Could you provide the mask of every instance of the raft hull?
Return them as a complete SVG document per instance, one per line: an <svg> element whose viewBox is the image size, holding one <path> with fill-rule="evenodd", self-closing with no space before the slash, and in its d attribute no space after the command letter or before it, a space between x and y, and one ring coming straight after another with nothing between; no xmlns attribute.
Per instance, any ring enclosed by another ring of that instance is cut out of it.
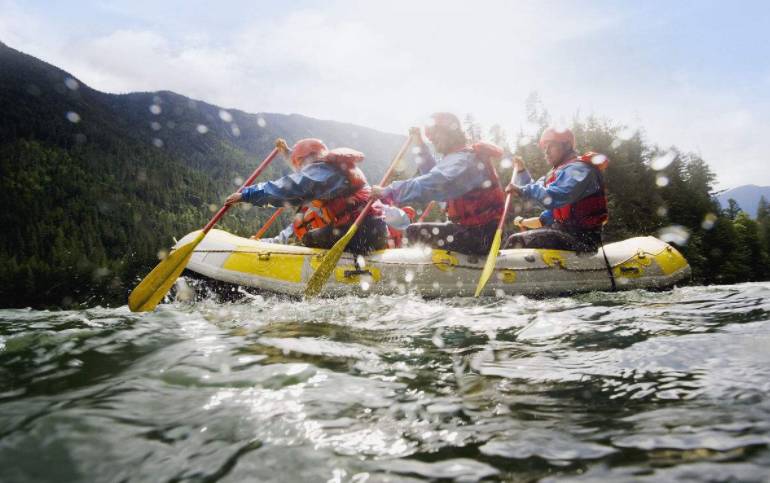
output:
<svg viewBox="0 0 770 483"><path fill-rule="evenodd" d="M423 247L381 250L359 259L357 268L353 254L344 253L321 295L331 296L374 293L384 294L414 293L432 297L473 295L486 260L486 256L476 256ZM219 230L212 230L196 248L187 267L191 271L215 280L284 294L301 295L326 250L266 243L241 237ZM612 289L612 280L601 249L593 255L578 255L571 251L538 249L512 249L500 251L494 273L483 291L483 295L519 294L528 295L552 295ZM638 237L605 245L606 255L618 290L668 288L689 277L691 270L686 260L675 248L653 237ZM192 241L199 232L192 232L178 242L178 246Z"/></svg>

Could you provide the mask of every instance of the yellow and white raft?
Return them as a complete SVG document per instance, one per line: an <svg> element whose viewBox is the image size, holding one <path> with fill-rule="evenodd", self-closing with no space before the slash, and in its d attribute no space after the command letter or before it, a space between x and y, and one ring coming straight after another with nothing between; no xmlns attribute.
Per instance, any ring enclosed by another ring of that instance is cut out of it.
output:
<svg viewBox="0 0 770 483"><path fill-rule="evenodd" d="M653 237L637 237L614 243L606 244L604 248L612 276L601 250L591 255L578 255L570 251L542 249L512 249L500 251L494 273L485 287L483 295L519 294L530 295L550 295L612 289L613 276L617 289L668 288L690 275L691 270L686 260L674 247ZM472 296L487 257L470 255L423 247L381 250L361 258L345 252L323 290L322 295L417 293L424 296ZM215 280L284 294L301 295L310 277L319 264L325 250L267 243L236 236L221 230L212 230L195 250L187 268L192 271ZM178 246L192 241L199 232L193 232L178 242Z"/></svg>

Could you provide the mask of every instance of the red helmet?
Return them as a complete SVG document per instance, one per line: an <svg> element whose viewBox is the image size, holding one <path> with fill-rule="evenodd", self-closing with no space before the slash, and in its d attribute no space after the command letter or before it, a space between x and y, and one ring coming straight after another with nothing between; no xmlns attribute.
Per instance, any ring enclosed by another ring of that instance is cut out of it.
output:
<svg viewBox="0 0 770 483"><path fill-rule="evenodd" d="M318 157L321 158L328 154L328 148L320 139L312 138L307 138L299 141L293 146L291 154L291 163L294 168L298 170L305 157L314 154Z"/></svg>
<svg viewBox="0 0 770 483"><path fill-rule="evenodd" d="M413 207L409 206L404 206L400 208L402 209L401 210L405 212L411 221L413 221L416 216L416 212Z"/></svg>
<svg viewBox="0 0 770 483"><path fill-rule="evenodd" d="M548 142L569 143L571 149L575 150L575 137L572 131L566 128L560 128L548 127L542 134L539 143L539 148L544 149L546 143Z"/></svg>

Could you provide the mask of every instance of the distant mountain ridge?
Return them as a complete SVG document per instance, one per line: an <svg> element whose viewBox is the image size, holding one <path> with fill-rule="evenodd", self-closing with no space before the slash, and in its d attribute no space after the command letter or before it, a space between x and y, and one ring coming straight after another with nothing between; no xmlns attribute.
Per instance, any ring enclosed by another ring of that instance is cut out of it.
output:
<svg viewBox="0 0 770 483"><path fill-rule="evenodd" d="M737 202L741 209L753 218L756 218L758 205L762 195L770 203L770 186L744 185L727 190L717 195L717 198L722 208L728 207L728 200L733 199Z"/></svg>
<svg viewBox="0 0 770 483"><path fill-rule="evenodd" d="M169 91L108 94L92 89L68 72L0 43L0 204L0 224L5 228L0 238L0 306L63 305L95 296L97 302L124 303L127 291L157 262L158 252L172 245L173 240L201 226L211 215L210 207L219 205L273 148L276 137L285 138L290 144L304 137L321 137L330 147L348 146L362 151L368 156L361 169L376 183L406 136L380 132L370 128L340 122L319 120L296 114L248 113L234 109L226 109ZM271 209L234 209L221 222L226 229L248 236L272 213ZM290 171L279 157L260 179L271 179ZM288 222L293 214L287 212L273 229Z"/></svg>

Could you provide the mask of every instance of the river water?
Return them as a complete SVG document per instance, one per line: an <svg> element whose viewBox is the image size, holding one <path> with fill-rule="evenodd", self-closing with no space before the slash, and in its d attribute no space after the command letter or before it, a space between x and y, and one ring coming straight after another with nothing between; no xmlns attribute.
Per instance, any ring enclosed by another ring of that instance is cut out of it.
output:
<svg viewBox="0 0 770 483"><path fill-rule="evenodd" d="M126 307L66 311L0 310L0 481L338 481L367 482L444 480L469 481L770 481L770 283L686 288L661 293L636 291L544 299L509 296L503 298L424 300L411 295L302 301L252 295L236 303L167 304L150 314L131 314Z"/></svg>

